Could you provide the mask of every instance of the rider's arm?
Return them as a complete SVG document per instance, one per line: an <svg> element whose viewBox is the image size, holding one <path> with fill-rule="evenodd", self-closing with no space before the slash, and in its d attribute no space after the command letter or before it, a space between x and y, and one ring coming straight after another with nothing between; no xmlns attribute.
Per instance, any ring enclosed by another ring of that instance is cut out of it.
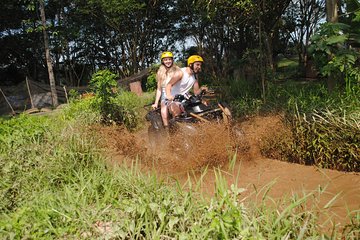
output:
<svg viewBox="0 0 360 240"><path fill-rule="evenodd" d="M152 104L152 108L154 108L154 109L158 107L158 103L160 99L161 95L161 84L159 80L157 82L157 87L155 101L153 105Z"/></svg>
<svg viewBox="0 0 360 240"><path fill-rule="evenodd" d="M195 95L200 94L201 90L199 85L198 80L196 80L193 86L193 91Z"/></svg>
<svg viewBox="0 0 360 240"><path fill-rule="evenodd" d="M174 98L175 97L171 95L171 90L172 86L176 84L176 83L182 79L183 73L180 69L179 71L177 71L166 86L165 88L166 94L167 99L169 100L173 100Z"/></svg>
<svg viewBox="0 0 360 240"><path fill-rule="evenodd" d="M206 92L208 92L208 87L206 86L202 86L200 87L197 79L193 86L193 91L195 95L201 94L200 93L204 90Z"/></svg>
<svg viewBox="0 0 360 240"><path fill-rule="evenodd" d="M159 77L157 73L156 79L157 81L157 85L156 92L155 101L153 105L152 104L152 108L154 108L154 109L158 107L159 102L161 95L161 82Z"/></svg>
<svg viewBox="0 0 360 240"><path fill-rule="evenodd" d="M160 99L161 95L161 90L158 88L157 87L155 101L153 105L152 106L154 109L158 107L158 103Z"/></svg>

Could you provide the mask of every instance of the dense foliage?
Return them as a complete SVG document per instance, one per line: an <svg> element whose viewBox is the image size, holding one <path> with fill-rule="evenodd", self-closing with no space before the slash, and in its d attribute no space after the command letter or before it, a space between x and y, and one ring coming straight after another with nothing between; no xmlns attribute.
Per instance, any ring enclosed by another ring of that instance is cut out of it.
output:
<svg viewBox="0 0 360 240"><path fill-rule="evenodd" d="M289 48L294 48L294 44L288 45L289 37L298 21L296 17L299 13L286 9L292 0L270 1L256 1L252 0L230 1L187 0L173 1L151 1L76 0L70 1L49 0L43 1L45 5L46 19L50 48L57 85L63 84L68 86L87 85L92 74L99 69L107 68L121 77L130 75L159 62L160 51L169 50L175 51L177 60L184 60L194 51L203 55L206 61L209 77L230 76L238 69L244 54L249 51L260 51L263 60L260 65L264 68L272 66L274 57L280 53L286 54ZM46 71L44 63L44 48L41 23L39 17L39 1L17 0L19 1L5 0L1 11L0 38L1 45L6 47L2 48L0 54L0 66L2 81L10 84L16 81L22 81L27 76L38 81L46 81ZM317 18L324 14L322 10ZM314 21L310 18L310 22L314 25ZM241 63L240 68L245 67Z"/></svg>

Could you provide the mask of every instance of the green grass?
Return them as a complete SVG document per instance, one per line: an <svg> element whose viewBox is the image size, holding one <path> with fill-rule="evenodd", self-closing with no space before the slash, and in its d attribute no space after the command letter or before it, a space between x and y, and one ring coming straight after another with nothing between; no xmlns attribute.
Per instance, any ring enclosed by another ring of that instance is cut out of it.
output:
<svg viewBox="0 0 360 240"><path fill-rule="evenodd" d="M242 192L236 185L228 186L223 174L220 170L214 170L216 177L215 194L210 200L206 198L195 188L202 183L189 181L183 186L172 180L158 178L155 174L145 174L140 172L135 158L132 167L108 166L103 150L99 148L101 139L87 130L88 123L84 118L68 117L60 114L55 116L43 117L22 116L3 122L0 126L0 175L1 179L0 190L0 239L7 239L282 239L328 239L336 235L326 237L316 228L317 213L306 207L306 202L311 199L316 193L293 196L289 199L277 202L268 198L265 193L259 192L260 200L256 205L247 204L243 201ZM359 217L357 216L346 232L348 239L355 239L358 234ZM266 204L270 200L276 204ZM336 238L343 233L337 232Z"/></svg>

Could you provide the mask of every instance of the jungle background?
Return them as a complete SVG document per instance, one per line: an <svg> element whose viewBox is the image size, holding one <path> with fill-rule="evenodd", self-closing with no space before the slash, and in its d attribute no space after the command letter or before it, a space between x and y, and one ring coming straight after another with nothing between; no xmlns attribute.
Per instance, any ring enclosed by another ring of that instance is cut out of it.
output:
<svg viewBox="0 0 360 240"><path fill-rule="evenodd" d="M283 65L278 60L288 60L294 68L293 77L300 78L334 75L336 71L349 75L357 59L358 47L359 2L355 0L343 1L187 1L79 1L3 1L0 28L1 51L0 55L1 85L13 85L23 81L27 77L31 80L48 84L50 76L55 86L81 86L88 85L92 74L100 69L108 69L119 75L119 79L127 77L159 62L159 56L162 51L169 50L174 52L177 61L185 62L188 56L194 53L202 55L206 62L203 79L205 83L225 85L224 81L240 78L249 82L257 82L253 85L265 94L266 82L280 79ZM342 84L344 76L335 76L332 80ZM48 74L48 60L52 65L53 77ZM346 66L347 72L341 71L340 66ZM45 51L49 51L50 55L45 59ZM330 81L329 87L333 87L335 82ZM336 60L331 64L327 64L331 60ZM319 72L310 71L315 69Z"/></svg>

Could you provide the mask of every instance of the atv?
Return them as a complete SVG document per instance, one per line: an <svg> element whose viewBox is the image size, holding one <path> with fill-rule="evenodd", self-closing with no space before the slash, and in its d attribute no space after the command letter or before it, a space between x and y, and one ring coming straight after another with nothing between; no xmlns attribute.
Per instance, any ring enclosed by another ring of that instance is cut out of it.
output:
<svg viewBox="0 0 360 240"><path fill-rule="evenodd" d="M169 133L171 134L180 130L188 134L196 134L196 129L195 125L200 122L215 122L230 127L231 119L231 112L226 104L218 101L211 101L208 94L205 95L206 91L201 91L201 93L197 95L176 95L173 101L168 103L169 117ZM161 116L160 108L155 108L157 109L151 110L147 113L146 118L150 123L148 130L149 140L151 144L157 145L157 141L161 141L161 136L168 133L165 132ZM211 91L210 96L214 93Z"/></svg>

